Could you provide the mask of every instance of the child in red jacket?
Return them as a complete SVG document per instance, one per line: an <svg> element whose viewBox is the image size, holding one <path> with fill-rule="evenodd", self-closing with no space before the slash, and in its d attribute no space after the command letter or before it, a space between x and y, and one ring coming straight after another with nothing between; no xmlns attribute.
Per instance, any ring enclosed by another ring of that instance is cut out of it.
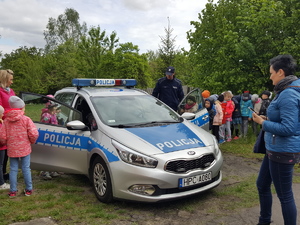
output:
<svg viewBox="0 0 300 225"><path fill-rule="evenodd" d="M10 188L9 197L15 197L17 194L17 180L19 160L21 161L23 175L25 183L25 188L24 192L25 196L30 196L33 190L30 166L30 162L31 144L35 143L37 139L39 134L37 129L32 120L28 117L24 115L25 108L25 104L22 99L16 96L11 96L9 99L9 104L11 109L5 112L5 119L2 126L0 130L0 142L7 145L7 153L10 159L10 174L9 178L10 182Z"/></svg>
<svg viewBox="0 0 300 225"><path fill-rule="evenodd" d="M224 101L221 104L223 115L222 126L220 126L220 132L219 134L220 138L220 142L218 143L222 143L225 141L225 137L226 137L226 141L230 142L232 140L231 135L231 131L230 127L232 119L232 113L234 110L234 102L231 100L233 96L231 92L229 91L227 91L223 93L224 97Z"/></svg>

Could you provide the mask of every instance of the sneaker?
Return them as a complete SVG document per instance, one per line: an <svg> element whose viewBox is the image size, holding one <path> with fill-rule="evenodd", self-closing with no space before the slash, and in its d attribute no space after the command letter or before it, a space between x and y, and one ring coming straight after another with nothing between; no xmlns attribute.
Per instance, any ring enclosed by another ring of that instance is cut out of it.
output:
<svg viewBox="0 0 300 225"><path fill-rule="evenodd" d="M52 177L56 177L60 176L60 174L56 172L50 172L50 176Z"/></svg>
<svg viewBox="0 0 300 225"><path fill-rule="evenodd" d="M236 136L232 139L236 140L239 139L239 138L240 137Z"/></svg>
<svg viewBox="0 0 300 225"><path fill-rule="evenodd" d="M9 197L12 198L17 196L17 191L10 191L8 194Z"/></svg>
<svg viewBox="0 0 300 225"><path fill-rule="evenodd" d="M42 176L44 180L50 180L53 178L49 175L51 174L47 171L41 171L40 176Z"/></svg>
<svg viewBox="0 0 300 225"><path fill-rule="evenodd" d="M34 190L24 190L25 197L26 196L31 196L33 191Z"/></svg>
<svg viewBox="0 0 300 225"><path fill-rule="evenodd" d="M232 141L232 139L228 139L225 141L230 142Z"/></svg>
<svg viewBox="0 0 300 225"><path fill-rule="evenodd" d="M221 144L225 142L225 140L224 139L220 139L219 142L219 144Z"/></svg>
<svg viewBox="0 0 300 225"><path fill-rule="evenodd" d="M5 183L2 185L0 185L0 190L9 189L10 189L10 184Z"/></svg>

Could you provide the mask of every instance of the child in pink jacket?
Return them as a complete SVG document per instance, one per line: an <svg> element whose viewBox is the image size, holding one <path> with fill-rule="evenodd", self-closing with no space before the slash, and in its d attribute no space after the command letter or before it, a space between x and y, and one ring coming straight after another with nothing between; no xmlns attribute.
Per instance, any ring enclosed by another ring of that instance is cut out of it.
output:
<svg viewBox="0 0 300 225"><path fill-rule="evenodd" d="M0 142L7 145L7 153L10 158L10 174L9 178L10 182L10 188L9 197L15 197L17 194L17 179L19 159L21 162L23 175L25 183L25 188L24 192L25 196L30 196L33 190L31 174L30 163L31 144L35 143L37 139L39 134L37 129L32 120L28 117L24 115L25 108L25 104L22 99L16 96L11 96L9 99L9 104L11 109L5 112L5 119L2 126L0 130Z"/></svg>

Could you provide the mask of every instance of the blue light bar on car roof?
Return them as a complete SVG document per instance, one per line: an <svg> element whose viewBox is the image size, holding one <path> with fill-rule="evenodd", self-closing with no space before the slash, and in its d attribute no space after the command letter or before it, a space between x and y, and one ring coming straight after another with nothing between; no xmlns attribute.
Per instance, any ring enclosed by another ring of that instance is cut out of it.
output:
<svg viewBox="0 0 300 225"><path fill-rule="evenodd" d="M77 78L72 80L72 85L75 86L80 87L91 86L122 86L131 87L136 86L137 82L135 79L104 79L86 78Z"/></svg>

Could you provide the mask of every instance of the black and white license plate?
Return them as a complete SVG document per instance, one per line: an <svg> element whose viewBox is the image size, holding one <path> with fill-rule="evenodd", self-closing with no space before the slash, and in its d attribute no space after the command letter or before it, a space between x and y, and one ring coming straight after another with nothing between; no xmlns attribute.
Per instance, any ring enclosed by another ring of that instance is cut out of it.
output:
<svg viewBox="0 0 300 225"><path fill-rule="evenodd" d="M200 175L197 175L185 178L180 178L179 181L179 188L186 187L198 184L209 181L213 180L212 179L212 173L210 172L205 173Z"/></svg>

